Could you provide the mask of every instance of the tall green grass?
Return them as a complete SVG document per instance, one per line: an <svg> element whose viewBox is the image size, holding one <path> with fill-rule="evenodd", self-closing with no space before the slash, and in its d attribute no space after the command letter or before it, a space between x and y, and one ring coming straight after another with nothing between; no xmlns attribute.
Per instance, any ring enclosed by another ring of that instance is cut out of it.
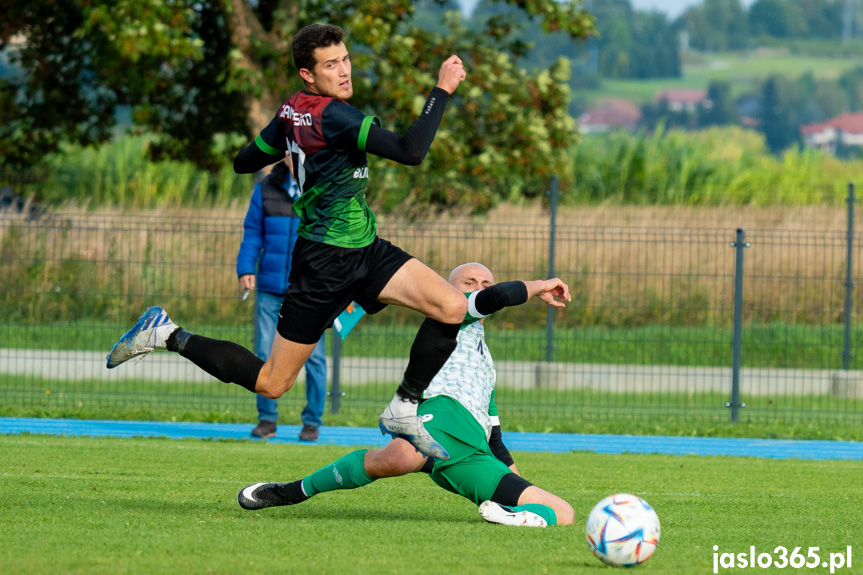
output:
<svg viewBox="0 0 863 575"><path fill-rule="evenodd" d="M581 137L568 153L569 159L560 174L563 201L572 204L612 203L622 205L841 205L846 198L848 182L863 184L863 160L840 160L816 150L791 148L778 157L769 153L761 134L738 127L719 127L697 132L666 131L632 134L622 132ZM216 173L198 169L190 162L149 160L150 135L126 135L99 147L66 146L61 153L50 156L34 182L20 186L17 191L53 205L68 203L95 207L149 208L228 206L245 203L253 184L252 176L235 174L229 161ZM429 215L427 203L433 196L444 203L484 210L501 201L544 195L546 182L520 175L519 181L530 181L529 189L512 189L498 179L449 182L429 179L424 173L392 167L389 163L378 166L377 191L368 197L376 209L409 213L417 218Z"/></svg>
<svg viewBox="0 0 863 575"><path fill-rule="evenodd" d="M583 137L571 153L573 160L564 175L564 201L571 203L608 203L618 205L785 205L789 206L818 205L840 206L846 200L848 183L863 184L863 160L841 160L812 149L791 148L778 157L770 155L762 134L736 127L721 127L698 132L666 131L661 129L652 134L643 133L631 134L623 132Z"/></svg>
<svg viewBox="0 0 863 575"><path fill-rule="evenodd" d="M68 203L92 207L117 207L128 208L225 206L248 197L253 185L253 176L235 174L228 161L215 173L200 169L190 162L168 160L152 161L148 151L154 138L146 135L125 135L98 147L65 146L60 153L50 156L41 171L40 181L26 186L18 192L53 205Z"/></svg>

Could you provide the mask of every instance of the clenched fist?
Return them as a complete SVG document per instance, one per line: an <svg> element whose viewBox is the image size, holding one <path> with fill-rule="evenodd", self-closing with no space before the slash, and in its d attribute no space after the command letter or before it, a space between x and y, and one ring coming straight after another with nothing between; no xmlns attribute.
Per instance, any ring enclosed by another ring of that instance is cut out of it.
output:
<svg viewBox="0 0 863 575"><path fill-rule="evenodd" d="M452 55L442 64L439 75L439 80L437 86L451 94L455 91L458 86L466 77L466 73L461 59L457 55Z"/></svg>

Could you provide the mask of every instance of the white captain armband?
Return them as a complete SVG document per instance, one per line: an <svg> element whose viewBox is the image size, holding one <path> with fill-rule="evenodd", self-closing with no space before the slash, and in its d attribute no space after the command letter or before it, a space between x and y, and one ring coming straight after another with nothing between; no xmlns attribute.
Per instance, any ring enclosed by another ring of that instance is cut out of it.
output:
<svg viewBox="0 0 863 575"><path fill-rule="evenodd" d="M468 303L468 310L465 318L464 323L472 323L486 317L491 314L483 314L478 311L476 305L476 300L481 291L475 291L467 295Z"/></svg>
<svg viewBox="0 0 863 575"><path fill-rule="evenodd" d="M462 325L466 325L480 320L504 308L525 303L528 299L527 288L523 281L508 281L474 292L465 294L468 299L468 311Z"/></svg>

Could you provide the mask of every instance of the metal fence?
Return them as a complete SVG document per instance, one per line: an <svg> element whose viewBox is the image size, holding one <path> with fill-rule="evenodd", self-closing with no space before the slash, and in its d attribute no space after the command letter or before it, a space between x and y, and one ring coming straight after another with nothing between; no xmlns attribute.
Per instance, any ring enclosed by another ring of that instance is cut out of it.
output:
<svg viewBox="0 0 863 575"><path fill-rule="evenodd" d="M862 295L854 290L860 238L851 231L574 227L564 221L501 226L474 222L407 222L382 219L380 233L445 275L460 262L480 261L501 280L545 278L552 271L570 284L574 301L564 310L550 311L538 302L502 311L487 321L487 337L498 371L498 398L507 413L546 424L656 417L703 421L863 421L863 391L855 350L862 334L856 314ZM6 214L0 215L0 413L45 413L90 417L121 412L126 416L254 419L254 402L246 390L214 380L174 353L158 352L109 372L103 362L112 344L148 305L163 305L178 324L191 331L252 346L253 303L240 301L234 263L242 231L237 219L211 219L162 213L157 217L79 213ZM390 399L405 367L408 351L421 317L414 312L393 308L367 318L338 346L328 337L332 393L329 408L345 421L364 424ZM282 401L300 410L305 397L295 388Z"/></svg>

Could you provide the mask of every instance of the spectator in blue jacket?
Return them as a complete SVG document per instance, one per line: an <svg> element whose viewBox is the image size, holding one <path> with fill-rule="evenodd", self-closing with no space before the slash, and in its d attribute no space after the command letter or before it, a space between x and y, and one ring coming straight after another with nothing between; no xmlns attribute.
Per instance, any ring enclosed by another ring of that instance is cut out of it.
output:
<svg viewBox="0 0 863 575"><path fill-rule="evenodd" d="M271 172L254 189L244 223L244 234L237 260L237 273L242 289L256 291L255 354L265 362L271 350L280 308L289 283L288 279L291 268L291 255L297 236L299 219L292 210L294 200L299 197L300 191L289 170L289 165L287 161L275 164ZM318 439L325 401L327 372L324 339L323 335L305 364L306 374L306 405L301 415L303 427L298 439L304 441L314 441ZM257 395L259 423L251 432L253 436L267 438L275 436L278 418L277 400Z"/></svg>

